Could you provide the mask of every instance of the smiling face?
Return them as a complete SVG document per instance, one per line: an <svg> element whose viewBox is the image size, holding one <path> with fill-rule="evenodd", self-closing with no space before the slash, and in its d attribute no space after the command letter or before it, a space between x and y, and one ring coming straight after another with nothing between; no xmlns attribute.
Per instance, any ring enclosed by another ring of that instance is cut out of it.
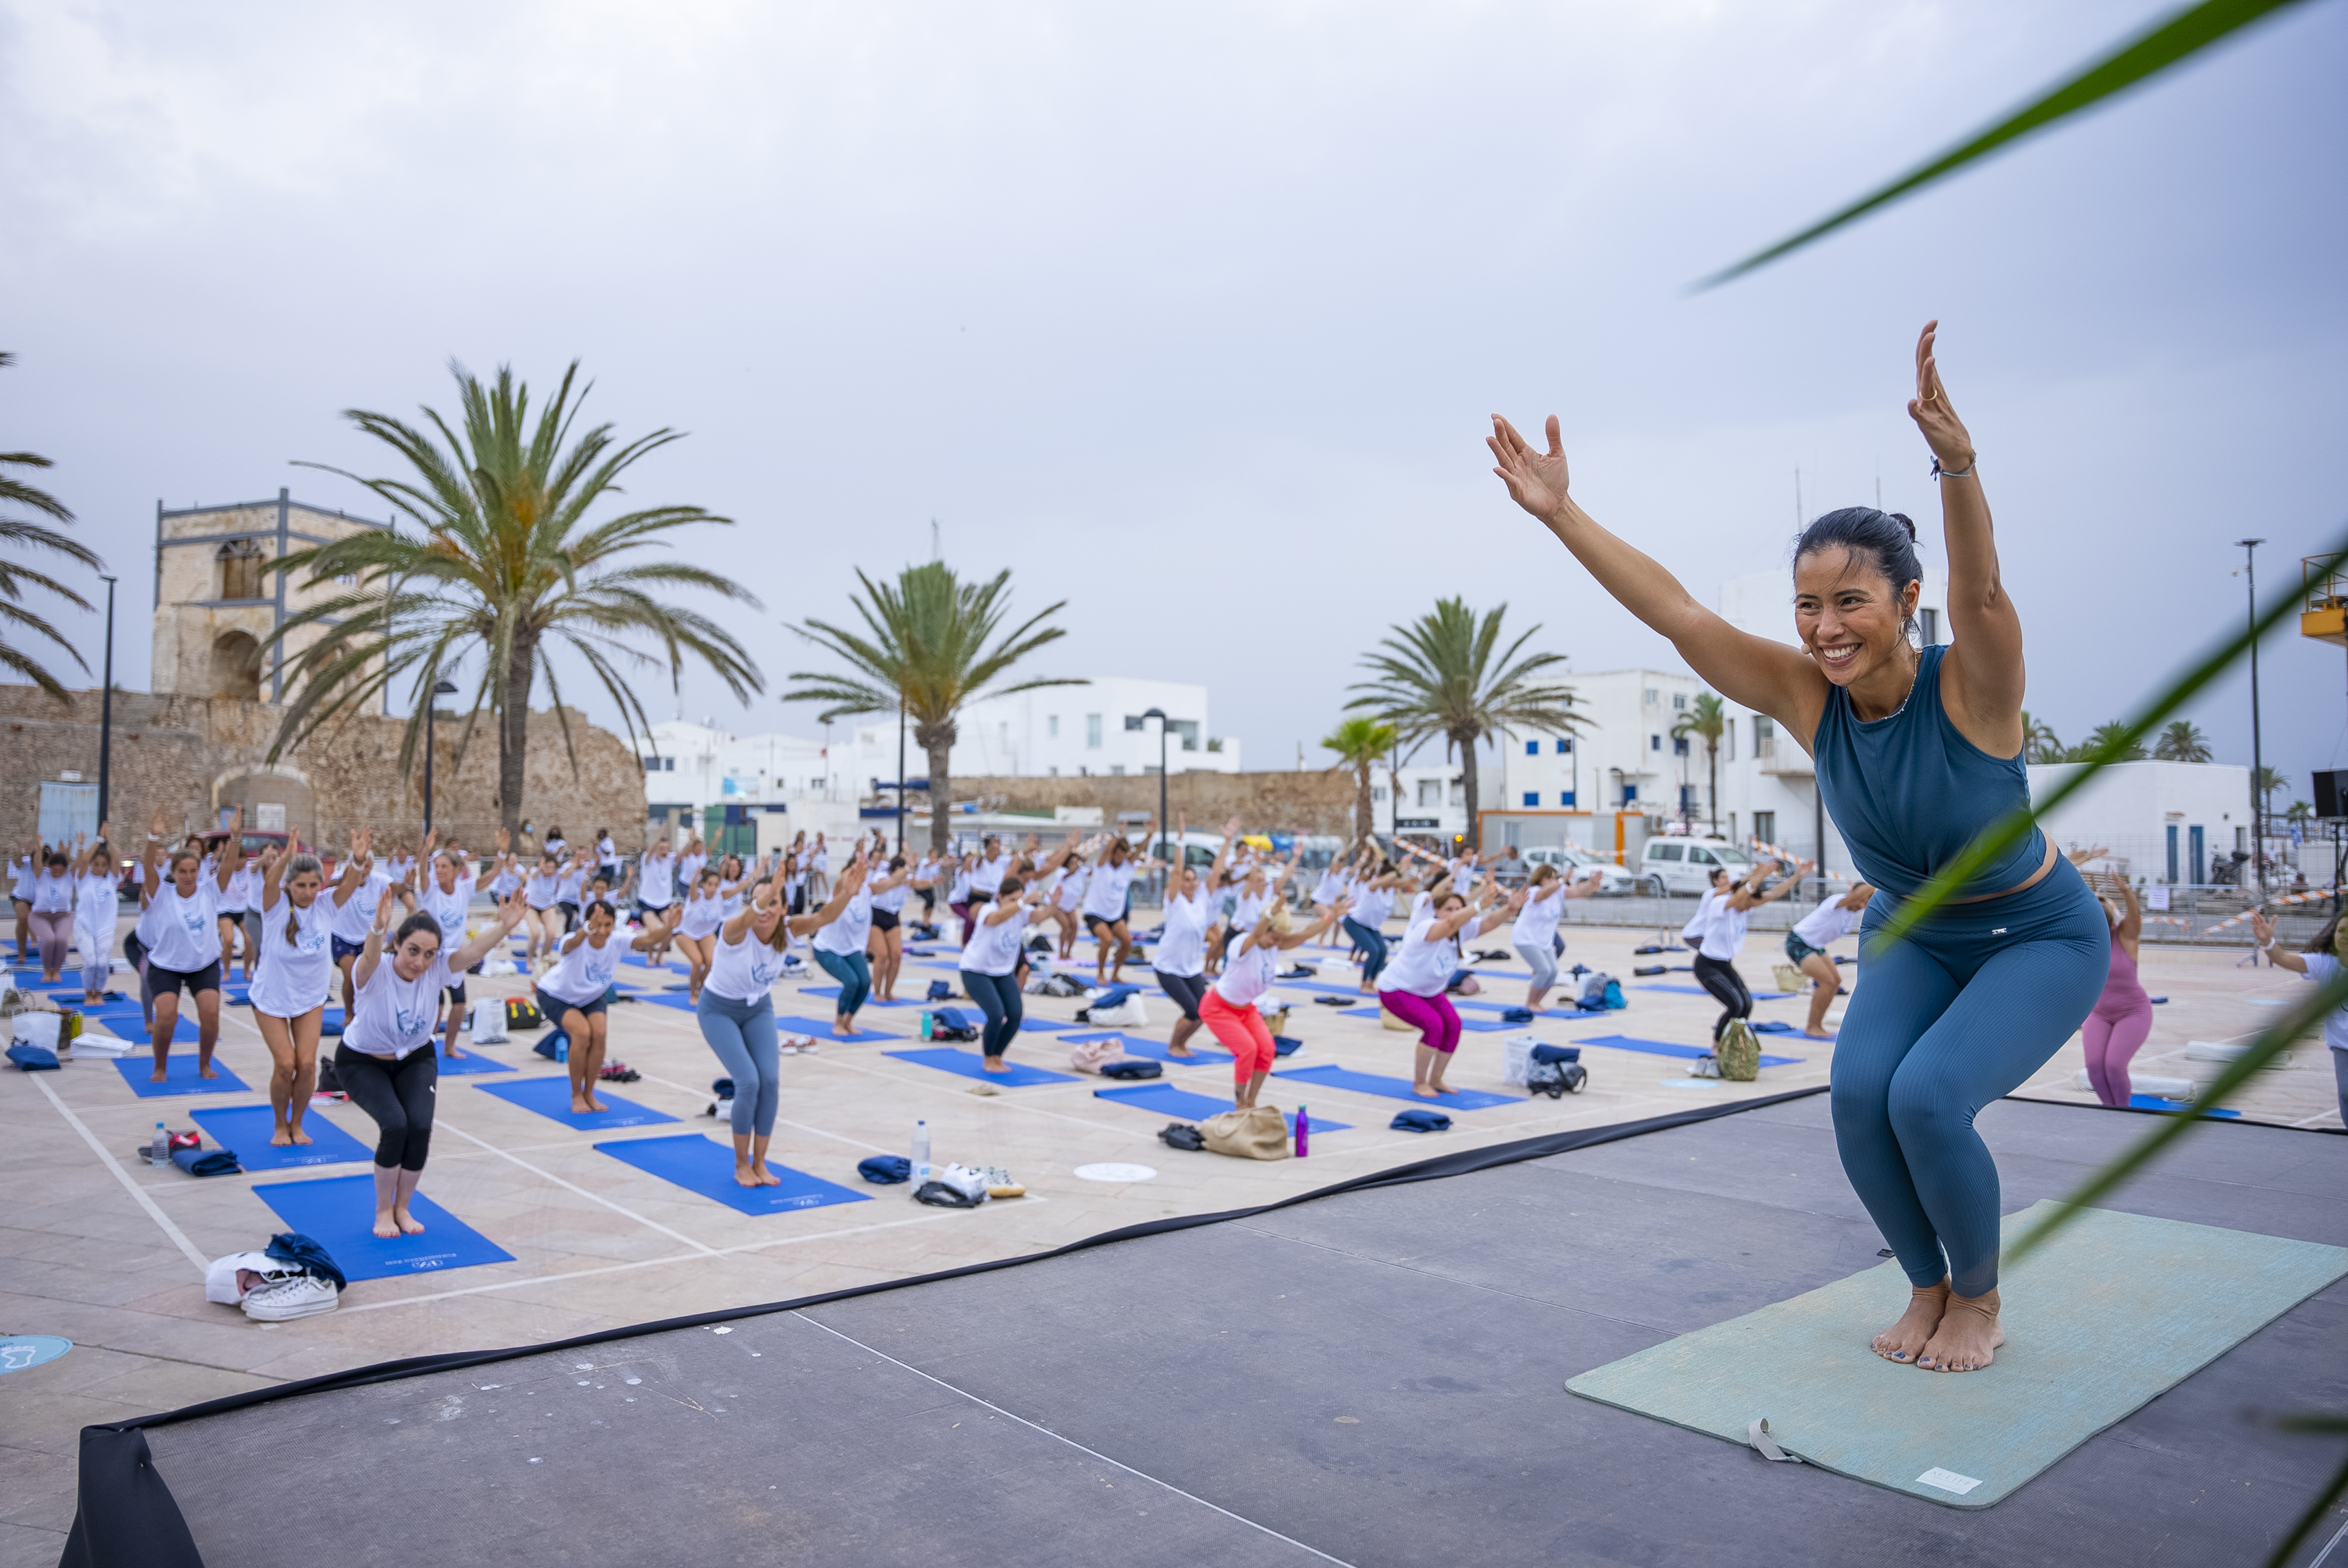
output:
<svg viewBox="0 0 2348 1568"><path fill-rule="evenodd" d="M1795 565L1795 609L1797 635L1829 682L1844 687L1896 663L1904 672L1910 656L1904 630L1921 594L1921 583L1910 582L1901 592L1863 555L1837 545L1799 557Z"/></svg>
<svg viewBox="0 0 2348 1568"><path fill-rule="evenodd" d="M616 922L614 915L608 906L596 907L588 917L585 927L589 941L599 948L603 946L615 927Z"/></svg>

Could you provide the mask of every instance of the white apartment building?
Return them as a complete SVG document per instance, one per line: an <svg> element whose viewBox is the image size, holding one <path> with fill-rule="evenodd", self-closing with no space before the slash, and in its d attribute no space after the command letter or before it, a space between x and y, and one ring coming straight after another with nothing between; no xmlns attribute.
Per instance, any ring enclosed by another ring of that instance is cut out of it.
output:
<svg viewBox="0 0 2348 1568"><path fill-rule="evenodd" d="M2156 884L2206 884L2212 866L2250 851L2249 769L2245 764L2147 762L2115 764L2046 816L2041 824L2062 849L2103 846L2128 875ZM2039 764L2027 768L2032 799L2039 802L2075 773L2080 764Z"/></svg>
<svg viewBox="0 0 2348 1568"><path fill-rule="evenodd" d="M950 763L955 777L1154 774L1160 770L1160 724L1145 716L1154 707L1168 716L1164 746L1166 772L1241 772L1240 742L1210 732L1207 688L1200 684L1123 677L1096 677L1080 685L1046 687L972 703L961 712ZM874 715L857 720L844 766L857 784L898 779L899 724L891 716ZM927 773L926 759L907 732L905 770L916 781Z"/></svg>
<svg viewBox="0 0 2348 1568"><path fill-rule="evenodd" d="M1562 676L1573 692L1571 709L1583 721L1578 735L1523 734L1502 740L1499 796L1487 805L1511 810L1616 811L1626 807L1668 817L1702 809L1702 743L1672 736L1673 728L1704 686L1686 671L1625 670Z"/></svg>
<svg viewBox="0 0 2348 1568"><path fill-rule="evenodd" d="M1376 832L1416 837L1450 838L1467 833L1469 816L1463 768L1455 752L1450 763L1406 763L1397 772L1382 766L1373 769L1372 802ZM1501 804L1503 783L1498 757L1479 757L1478 807L1489 810ZM1389 791L1398 785L1398 798Z"/></svg>
<svg viewBox="0 0 2348 1568"><path fill-rule="evenodd" d="M780 733L738 737L712 726L678 720L655 723L642 748L648 820L672 832L686 825L705 833L728 825L754 832L762 849L788 822L784 838L798 831L855 834L860 797L867 782L847 774L844 747Z"/></svg>

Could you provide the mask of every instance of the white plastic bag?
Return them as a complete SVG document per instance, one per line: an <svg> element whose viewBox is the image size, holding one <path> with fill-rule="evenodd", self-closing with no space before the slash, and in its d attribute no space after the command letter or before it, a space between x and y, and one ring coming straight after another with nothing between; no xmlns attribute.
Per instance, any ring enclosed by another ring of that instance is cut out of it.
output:
<svg viewBox="0 0 2348 1568"><path fill-rule="evenodd" d="M1510 1087L1524 1088L1528 1085L1532 1050L1539 1042L1533 1034L1526 1033L1506 1037L1502 1041L1504 1084Z"/></svg>
<svg viewBox="0 0 2348 1568"><path fill-rule="evenodd" d="M1147 1027L1149 1020L1140 994L1135 993L1112 1009L1088 1009L1087 1020L1090 1024L1133 1028Z"/></svg>
<svg viewBox="0 0 2348 1568"><path fill-rule="evenodd" d="M39 1046L54 1050L57 1048L62 1014L52 1011L25 1011L17 1014L10 1020L13 1030L13 1042Z"/></svg>
<svg viewBox="0 0 2348 1568"><path fill-rule="evenodd" d="M474 1044L504 1043L509 1040L505 1025L505 999L484 998L472 1002L469 1025Z"/></svg>

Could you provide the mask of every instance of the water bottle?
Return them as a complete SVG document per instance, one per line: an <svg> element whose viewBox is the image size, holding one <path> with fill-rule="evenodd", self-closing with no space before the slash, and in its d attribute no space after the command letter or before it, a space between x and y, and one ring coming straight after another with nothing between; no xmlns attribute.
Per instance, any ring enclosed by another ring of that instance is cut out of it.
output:
<svg viewBox="0 0 2348 1568"><path fill-rule="evenodd" d="M928 1178L931 1171L931 1137L925 1120L917 1120L913 1134L911 1156L911 1180L916 1192L921 1184Z"/></svg>
<svg viewBox="0 0 2348 1568"><path fill-rule="evenodd" d="M1309 1121L1305 1106L1301 1102L1294 1120L1294 1155L1299 1158L1307 1157L1309 1151Z"/></svg>
<svg viewBox="0 0 2348 1568"><path fill-rule="evenodd" d="M147 1161L152 1166L160 1166L170 1163L170 1143L165 1122L160 1119L156 1123L147 1155Z"/></svg>
<svg viewBox="0 0 2348 1568"><path fill-rule="evenodd" d="M920 1038L925 1040L932 1039L932 1013L925 1009L920 1015Z"/></svg>
<svg viewBox="0 0 2348 1568"><path fill-rule="evenodd" d="M559 1063L567 1064L569 1054L570 1040L566 1032L559 1036L556 1058Z"/></svg>

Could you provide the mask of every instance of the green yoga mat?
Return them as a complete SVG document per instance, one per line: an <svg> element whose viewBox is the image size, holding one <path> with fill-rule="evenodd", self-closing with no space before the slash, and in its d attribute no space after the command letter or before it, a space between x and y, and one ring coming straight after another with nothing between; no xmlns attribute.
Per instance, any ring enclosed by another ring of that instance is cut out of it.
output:
<svg viewBox="0 0 2348 1568"><path fill-rule="evenodd" d="M1786 1451L1839 1474L1952 1507L1986 1508L2007 1496L2089 1438L2125 1418L2348 1271L2348 1249L2105 1210L2089 1210L2001 1280L2006 1343L1982 1372L1940 1374L1876 1358L1867 1342L1904 1310L1910 1286L1892 1261L1734 1320L1696 1331L1570 1379L1566 1388L1585 1398L1746 1445L1752 1422L1766 1418L1768 1437ZM2044 1201L2003 1221L2006 1242L2056 1204Z"/></svg>

